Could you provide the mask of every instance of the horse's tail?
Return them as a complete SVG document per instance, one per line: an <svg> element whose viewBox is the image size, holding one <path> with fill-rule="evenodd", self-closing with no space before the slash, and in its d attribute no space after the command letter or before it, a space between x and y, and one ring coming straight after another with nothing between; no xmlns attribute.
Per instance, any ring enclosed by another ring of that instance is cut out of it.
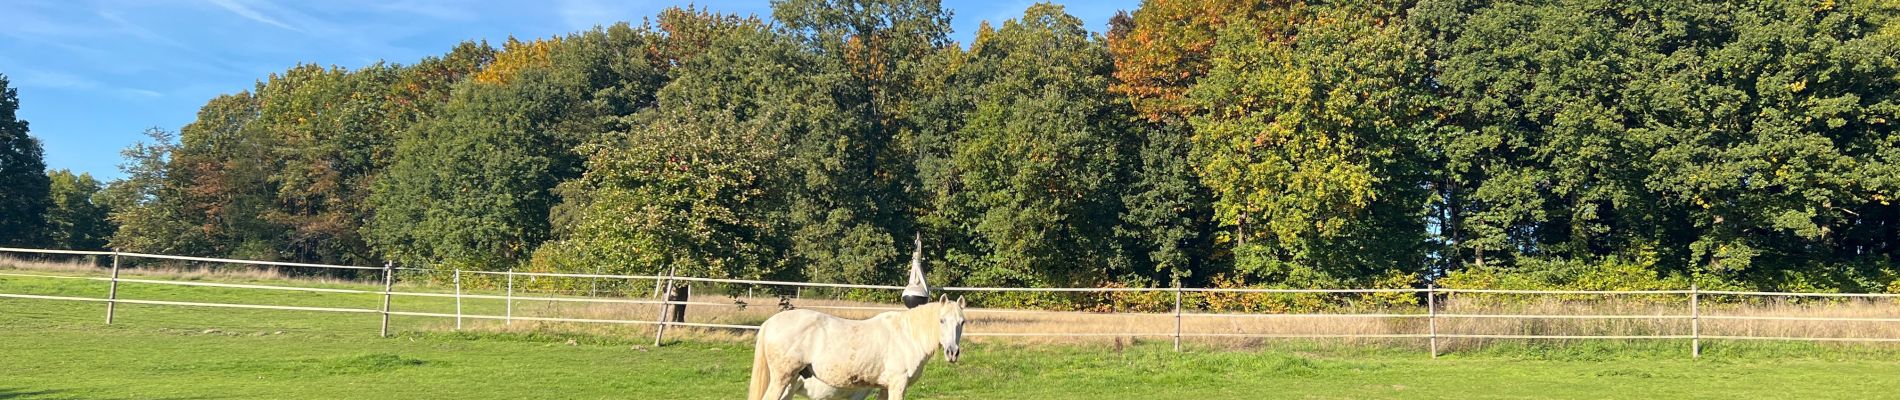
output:
<svg viewBox="0 0 1900 400"><path fill-rule="evenodd" d="M755 352L747 398L749 400L763 400L765 390L770 382L771 375L766 357L766 352L764 348L764 341L761 339L755 347Z"/></svg>

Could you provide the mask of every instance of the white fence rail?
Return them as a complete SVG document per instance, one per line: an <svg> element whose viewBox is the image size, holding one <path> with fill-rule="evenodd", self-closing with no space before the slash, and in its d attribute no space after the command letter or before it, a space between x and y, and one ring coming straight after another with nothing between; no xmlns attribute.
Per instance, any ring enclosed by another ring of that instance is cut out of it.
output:
<svg viewBox="0 0 1900 400"><path fill-rule="evenodd" d="M1439 355L1439 339L1672 340L1691 340L1692 357L1699 357L1702 339L1834 342L1900 342L1900 338L1876 337L1815 337L1747 335L1701 335L1703 320L1900 323L1900 317L1838 317L1783 315L1703 315L1701 295L1753 297L1898 298L1900 294L1823 293L1681 290L1617 291L1410 288L1402 289L1253 289L1217 288L1026 288L944 287L945 291L970 293L1021 292L1066 292L1099 293L1126 292L1175 293L1174 309L1169 313L1101 313L1070 311L971 308L970 314L1061 314L1173 317L1177 320L1172 331L1140 332L966 332L971 337L1173 337L1178 351L1181 338L1334 338L1427 339L1432 356ZM109 282L110 288L106 298L0 293L0 298L107 303L106 324L112 323L117 303L133 304L323 312L379 314L383 320L382 335L388 335L388 316L453 318L459 330L464 319L489 320L644 325L697 328L755 330L758 326L670 321L665 311L654 320L569 318L514 316L514 301L525 301L660 305L663 310L675 306L745 307L741 304L707 302L585 297L516 296L513 283L515 277L539 277L650 280L656 283L695 282L811 288L902 290L901 286L840 284L669 276L418 269L278 262L101 251L54 250L0 247L0 253L112 256L111 277L94 277L0 272L0 277L91 280ZM385 287L382 291L351 289L126 278L119 278L121 257L268 266L383 271ZM1459 293L1549 295L1685 295L1689 314L1494 314L1440 313L1438 297ZM1180 293L1331 294L1408 293L1425 295L1425 313L1293 313L1263 314L1182 312ZM120 283L307 292L381 295L381 309L242 304L118 298ZM1439 332L1440 321L1461 319L1572 320L1689 320L1691 334L1619 335L1536 335ZM1315 318L1428 319L1425 332L1376 334L1358 333L1233 333L1184 331L1179 321L1183 318ZM454 293L400 292L393 288L395 270L453 273ZM439 313L391 310L396 296L455 298L455 313ZM462 281L463 274L505 276L508 283L503 295L465 294ZM462 304L465 299L504 300L504 315L464 314ZM870 311L896 311L899 307L808 305L801 308Z"/></svg>

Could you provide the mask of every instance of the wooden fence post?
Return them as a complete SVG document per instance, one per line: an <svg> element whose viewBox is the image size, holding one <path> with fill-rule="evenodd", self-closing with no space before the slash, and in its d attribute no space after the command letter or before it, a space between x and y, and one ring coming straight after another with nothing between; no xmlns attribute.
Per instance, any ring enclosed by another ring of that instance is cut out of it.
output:
<svg viewBox="0 0 1900 400"><path fill-rule="evenodd" d="M1175 281L1174 300L1175 327L1174 338L1174 349L1177 353L1181 351L1182 327L1182 289L1178 277Z"/></svg>
<svg viewBox="0 0 1900 400"><path fill-rule="evenodd" d="M455 329L459 331L463 328L463 301L462 272L459 268L454 271L453 280L455 292L455 302L456 322Z"/></svg>
<svg viewBox="0 0 1900 400"><path fill-rule="evenodd" d="M109 325L113 323L116 305L116 294L119 281L118 281L120 269L120 259L118 249L114 247L112 255L112 266L111 275L106 312L105 323Z"/></svg>
<svg viewBox="0 0 1900 400"><path fill-rule="evenodd" d="M659 294L659 309L654 346L658 347L662 345L664 335L669 323L668 314L672 307L669 300L672 292L674 283L671 278L675 275L673 268L669 268L667 275L663 285L664 289Z"/></svg>
<svg viewBox="0 0 1900 400"><path fill-rule="evenodd" d="M1436 316L1436 290L1434 284L1428 284L1427 296L1429 335L1429 344L1431 357L1435 359L1439 355Z"/></svg>
<svg viewBox="0 0 1900 400"><path fill-rule="evenodd" d="M387 337L389 332L389 325L390 317L389 313L391 305L391 294L393 287L393 262L386 261L384 270L385 282L381 312L381 324L380 337Z"/></svg>
<svg viewBox="0 0 1900 400"><path fill-rule="evenodd" d="M1699 359L1700 351L1699 300L1699 286L1693 283L1692 284L1690 295L1691 304L1692 340L1692 359Z"/></svg>

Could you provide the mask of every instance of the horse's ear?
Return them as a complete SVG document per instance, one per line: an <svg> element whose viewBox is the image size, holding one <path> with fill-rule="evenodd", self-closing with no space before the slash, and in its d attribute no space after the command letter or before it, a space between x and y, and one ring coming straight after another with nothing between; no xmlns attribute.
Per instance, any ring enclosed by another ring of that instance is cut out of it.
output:
<svg viewBox="0 0 1900 400"><path fill-rule="evenodd" d="M959 296L957 300L959 308L965 307L967 303L966 302L965 297L961 296Z"/></svg>
<svg viewBox="0 0 1900 400"><path fill-rule="evenodd" d="M947 294L944 294L940 295L940 302L947 304L949 301Z"/></svg>

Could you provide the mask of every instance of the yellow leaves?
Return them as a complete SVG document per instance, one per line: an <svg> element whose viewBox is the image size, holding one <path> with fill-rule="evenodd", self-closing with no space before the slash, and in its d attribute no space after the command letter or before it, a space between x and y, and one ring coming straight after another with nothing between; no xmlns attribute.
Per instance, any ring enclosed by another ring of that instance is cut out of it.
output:
<svg viewBox="0 0 1900 400"><path fill-rule="evenodd" d="M1807 85L1807 81L1804 79L1789 84L1791 92L1795 93L1799 93L1803 91Z"/></svg>
<svg viewBox="0 0 1900 400"><path fill-rule="evenodd" d="M552 65L550 55L556 46L561 45L562 39L558 38L541 39L530 42L522 42L511 37L505 45L503 51L496 54L494 61L471 77L477 82L488 84L505 84L524 71L536 68L544 68Z"/></svg>

